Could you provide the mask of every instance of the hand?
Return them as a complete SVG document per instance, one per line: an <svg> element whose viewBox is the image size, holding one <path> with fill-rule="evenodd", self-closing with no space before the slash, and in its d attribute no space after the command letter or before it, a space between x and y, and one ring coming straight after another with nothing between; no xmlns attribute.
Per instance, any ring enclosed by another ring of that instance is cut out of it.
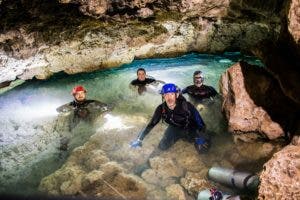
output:
<svg viewBox="0 0 300 200"><path fill-rule="evenodd" d="M203 137L197 137L199 138L195 138L195 145L194 143L196 150L197 148L198 153L205 153L209 150L210 144L209 140Z"/></svg>
<svg viewBox="0 0 300 200"><path fill-rule="evenodd" d="M142 146L142 141L139 139L137 139L133 141L130 143L131 148L137 148Z"/></svg>

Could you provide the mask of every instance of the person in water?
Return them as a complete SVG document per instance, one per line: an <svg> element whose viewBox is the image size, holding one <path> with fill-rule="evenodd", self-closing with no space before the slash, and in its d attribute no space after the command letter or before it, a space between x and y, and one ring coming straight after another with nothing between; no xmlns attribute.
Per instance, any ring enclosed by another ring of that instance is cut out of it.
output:
<svg viewBox="0 0 300 200"><path fill-rule="evenodd" d="M136 86L138 89L138 93L141 94L147 91L147 87L146 86L150 84L157 85L160 83L164 83L163 81L157 80L151 77L147 77L146 72L147 71L143 68L139 68L136 73L137 73L137 79L131 81L131 85L134 86Z"/></svg>
<svg viewBox="0 0 300 200"><path fill-rule="evenodd" d="M210 145L210 140L209 136L205 132L205 125L199 113L193 105L189 102L181 95L179 94L179 90L175 84L169 83L162 86L161 92L164 102L157 107L151 120L145 128L141 131L135 140L130 143L133 148L142 146L142 142L145 137L154 127L161 119L169 125L165 132L163 137L160 142L158 146L159 150L166 150L172 146L175 142L181 138L193 143L199 153L202 153L207 151Z"/></svg>
<svg viewBox="0 0 300 200"><path fill-rule="evenodd" d="M93 115L91 114L100 114L107 111L111 110L110 106L106 104L96 100L90 100L86 99L86 95L87 91L86 90L83 86L79 85L73 88L71 93L75 99L71 102L61 106L56 109L58 113L64 113L73 112L74 117L71 123L71 129L73 128L82 120L89 122L93 119Z"/></svg>
<svg viewBox="0 0 300 200"><path fill-rule="evenodd" d="M111 110L110 106L106 104L96 100L90 100L86 99L86 95L87 91L86 90L83 86L79 85L73 88L71 93L75 99L71 102L61 106L56 109L60 114L68 113L70 114L69 123L69 130L70 132L82 121L89 123L93 122L94 119L100 114ZM70 139L74 137L75 136L69 137L63 136L60 141L60 145L59 149L63 151L64 151L68 150L69 146Z"/></svg>
<svg viewBox="0 0 300 200"><path fill-rule="evenodd" d="M211 98L215 97L218 93L217 92L212 86L208 86L203 84L204 80L204 77L202 72L200 71L195 71L193 75L193 80L194 84L187 87L182 90L183 95L184 94L186 93L190 96L196 100L202 101L204 99Z"/></svg>

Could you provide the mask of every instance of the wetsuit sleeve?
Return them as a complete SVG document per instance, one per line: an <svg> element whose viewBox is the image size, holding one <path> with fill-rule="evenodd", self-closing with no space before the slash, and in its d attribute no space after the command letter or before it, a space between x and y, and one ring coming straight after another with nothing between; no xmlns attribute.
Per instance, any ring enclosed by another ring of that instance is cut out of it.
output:
<svg viewBox="0 0 300 200"><path fill-rule="evenodd" d="M162 105L161 105L157 107L151 120L146 127L142 130L138 136L139 141L140 140L143 140L146 135L151 131L160 120L162 115Z"/></svg>
<svg viewBox="0 0 300 200"><path fill-rule="evenodd" d="M70 111L74 110L74 106L73 108L72 103L69 103L65 104L57 108L56 109L57 112L62 113L70 112Z"/></svg>
<svg viewBox="0 0 300 200"><path fill-rule="evenodd" d="M209 96L212 96L213 97L217 95L218 93L217 92L213 87L209 86Z"/></svg>
<svg viewBox="0 0 300 200"><path fill-rule="evenodd" d="M148 78L150 79L147 79L147 84L149 84L155 82L156 80L152 78Z"/></svg>
<svg viewBox="0 0 300 200"><path fill-rule="evenodd" d="M183 94L187 93L187 87L183 89L181 91L182 95Z"/></svg>
<svg viewBox="0 0 300 200"><path fill-rule="evenodd" d="M130 85L136 85L136 80L132 80L130 83Z"/></svg>
<svg viewBox="0 0 300 200"><path fill-rule="evenodd" d="M194 119L196 123L198 129L200 130L204 128L205 126L204 122L200 114L197 110L193 105L189 103L189 107L190 111L191 112Z"/></svg>
<svg viewBox="0 0 300 200"><path fill-rule="evenodd" d="M111 105L109 105L100 101L96 100L93 100L90 104L92 107L92 109L95 109L103 112L112 110L113 106Z"/></svg>

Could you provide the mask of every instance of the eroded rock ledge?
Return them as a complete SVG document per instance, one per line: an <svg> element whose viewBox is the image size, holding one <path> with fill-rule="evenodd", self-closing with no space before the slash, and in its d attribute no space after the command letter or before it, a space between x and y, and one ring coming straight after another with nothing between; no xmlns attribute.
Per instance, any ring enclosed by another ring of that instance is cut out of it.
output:
<svg viewBox="0 0 300 200"><path fill-rule="evenodd" d="M289 98L284 95L277 80L264 68L257 66L250 65L244 62L239 62L225 71L220 80L220 90L223 97L223 104L222 108L228 120L229 131L233 133L236 139L240 139L246 141L250 141L260 137L264 137L273 140L284 136L288 133L294 133L297 125L299 106Z"/></svg>
<svg viewBox="0 0 300 200"><path fill-rule="evenodd" d="M260 177L261 181L259 191L259 195L258 199L262 200L263 199L299 199L300 197L300 142L299 137L295 137L292 143L284 148L279 152L273 155L273 157L264 165L264 169Z"/></svg>
<svg viewBox="0 0 300 200"><path fill-rule="evenodd" d="M61 1L62 5L54 1L36 1L3 1L0 8L4 10L1 16L2 27L0 37L0 82L11 81L17 78L26 80L35 77L41 79L48 78L51 74L63 71L69 74L91 71L104 68L115 67L139 58L171 56L193 51L209 53L214 53L226 51L247 51L263 40L276 40L280 31L280 19L277 13L282 3L271 1L265 4L243 1L172 1L117 1L126 7L112 5L111 1ZM138 9L146 9L153 14L145 20L138 15ZM96 18L87 17L81 14L79 10L85 14Z"/></svg>

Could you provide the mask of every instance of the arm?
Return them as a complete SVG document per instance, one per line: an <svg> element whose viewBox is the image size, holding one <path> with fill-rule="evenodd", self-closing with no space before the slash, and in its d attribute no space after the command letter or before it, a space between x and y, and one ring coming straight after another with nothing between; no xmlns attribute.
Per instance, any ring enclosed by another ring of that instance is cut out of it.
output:
<svg viewBox="0 0 300 200"><path fill-rule="evenodd" d="M56 109L57 112L60 113L66 113L71 111L75 109L74 108L71 104L70 106L70 103L66 103L68 104L65 104L57 108Z"/></svg>
<svg viewBox="0 0 300 200"><path fill-rule="evenodd" d="M160 80L156 80L156 82L163 84L165 84L165 82Z"/></svg>
<svg viewBox="0 0 300 200"><path fill-rule="evenodd" d="M93 109L100 110L98 111L104 112L112 110L113 107L112 106L97 100L93 100L89 105L91 105Z"/></svg>
<svg viewBox="0 0 300 200"><path fill-rule="evenodd" d="M151 120L148 124L139 134L136 140L132 141L130 144L131 147L134 148L141 147L142 145L142 141L144 138L152 129L160 120L161 118L162 107L161 105L157 107Z"/></svg>
<svg viewBox="0 0 300 200"><path fill-rule="evenodd" d="M193 105L189 103L189 107L191 108L189 108L192 114L194 120L195 120L198 130L201 130L205 128L205 124L200 114L197 110Z"/></svg>
<svg viewBox="0 0 300 200"><path fill-rule="evenodd" d="M209 86L209 96L212 97L216 96L218 94L216 90L211 86Z"/></svg>
<svg viewBox="0 0 300 200"><path fill-rule="evenodd" d="M194 145L199 154L205 153L209 150L210 146L210 136L205 132L206 127L203 121L201 116L194 106L191 103L191 109L195 120L197 125L196 136Z"/></svg>
<svg viewBox="0 0 300 200"><path fill-rule="evenodd" d="M146 127L146 128L143 129L139 134L137 138L138 140L142 141L145 137L155 126L160 120L161 119L162 107L161 105L157 107L151 120Z"/></svg>
<svg viewBox="0 0 300 200"><path fill-rule="evenodd" d="M187 93L187 87L183 89L181 91L182 95L183 94Z"/></svg>
<svg viewBox="0 0 300 200"><path fill-rule="evenodd" d="M131 81L130 84L132 86L138 85L137 84L137 79L135 79Z"/></svg>

